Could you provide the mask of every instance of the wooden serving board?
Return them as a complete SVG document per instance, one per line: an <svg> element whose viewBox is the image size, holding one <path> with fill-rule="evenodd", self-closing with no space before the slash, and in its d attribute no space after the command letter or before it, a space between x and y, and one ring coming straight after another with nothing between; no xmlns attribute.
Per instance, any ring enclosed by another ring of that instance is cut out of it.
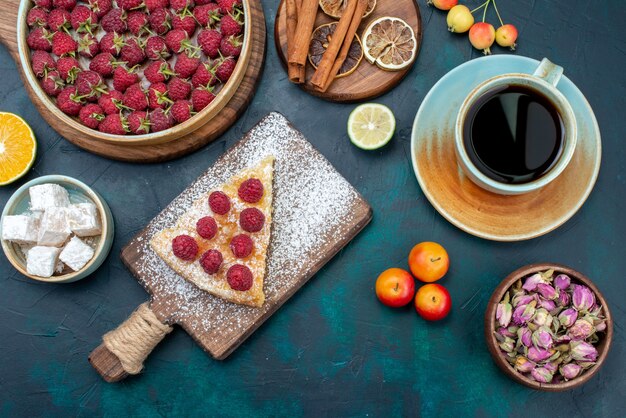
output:
<svg viewBox="0 0 626 418"><path fill-rule="evenodd" d="M121 256L124 263L151 295L150 308L163 323L181 325L201 347L217 359L224 359L231 353L341 249L371 221L372 211L369 205L361 196L301 134L279 113L271 113L262 120L208 170L174 200L141 232L123 250ZM256 308L229 303L200 290L179 276L153 252L149 244L151 237L163 228L172 226L194 201L227 180L234 174L269 155L275 156L273 221L264 289L267 298L262 308ZM109 381L118 380L122 372L113 355L101 346L89 357L95 368Z"/></svg>
<svg viewBox="0 0 626 418"><path fill-rule="evenodd" d="M383 70L376 66L371 64L363 57L361 63L352 74L335 80L325 93L317 92L309 82L315 70L307 60L306 82L300 86L308 93L332 102L357 102L371 99L386 93L395 87L403 79L413 66L414 62L404 70L392 72ZM370 22L384 16L397 17L406 21L414 30L417 42L416 60L422 40L422 24L418 3L414 0L377 0L377 4L372 14L363 20L357 32L360 38ZM274 30L276 48L285 69L287 60L286 11L286 2L282 0L276 15ZM320 7L315 24L315 27L328 23L338 21L324 14Z"/></svg>
<svg viewBox="0 0 626 418"><path fill-rule="evenodd" d="M216 139L235 123L251 101L262 73L265 58L266 30L264 14L260 0L248 0L250 5L253 37L248 41L252 43L251 54L247 70L235 94L224 108L210 121L194 132L172 142L159 145L130 146L116 144L86 137L60 121L42 104L29 84L19 65L17 66L27 91L33 103L45 120L61 135L69 141L86 150L101 156L122 161L143 163L160 162L180 157L195 151ZM20 0L3 0L0 16L0 42L6 46L15 61L19 62L16 27Z"/></svg>

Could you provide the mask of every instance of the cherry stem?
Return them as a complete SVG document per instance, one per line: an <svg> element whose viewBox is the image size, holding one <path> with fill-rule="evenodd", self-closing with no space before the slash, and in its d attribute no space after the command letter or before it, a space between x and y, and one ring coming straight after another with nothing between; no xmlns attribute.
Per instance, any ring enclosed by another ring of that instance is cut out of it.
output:
<svg viewBox="0 0 626 418"><path fill-rule="evenodd" d="M492 0L487 0L486 5L483 12L483 17L482 21L484 24L486 17L486 13L488 9L489 3L491 3Z"/></svg>
<svg viewBox="0 0 626 418"><path fill-rule="evenodd" d="M488 4L491 0L487 0L486 2L474 9L469 12L473 14L476 10L477 11L487 6Z"/></svg>
<svg viewBox="0 0 626 418"><path fill-rule="evenodd" d="M496 2L497 1L493 0L494 9L495 9L497 16L502 26L504 25L503 21L500 15L497 7Z"/></svg>

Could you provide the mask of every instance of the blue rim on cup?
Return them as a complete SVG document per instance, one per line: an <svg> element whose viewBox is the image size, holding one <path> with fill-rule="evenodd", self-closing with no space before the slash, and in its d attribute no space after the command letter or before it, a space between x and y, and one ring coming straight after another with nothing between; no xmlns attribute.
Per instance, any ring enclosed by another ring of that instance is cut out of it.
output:
<svg viewBox="0 0 626 418"><path fill-rule="evenodd" d="M95 204L100 214L102 225L102 233L98 238L93 258L80 271L45 278L31 275L27 273L25 259L18 245L2 240L2 248L9 262L23 275L35 280L48 283L67 283L80 280L88 276L97 270L108 256L113 242L114 232L114 222L111 211L104 199L91 188L79 180L64 175L46 175L27 182L14 193L7 202L2 212L2 216L21 214L28 210L30 199L28 191L30 187L46 183L59 184L68 190L71 202L90 201ZM1 234L1 222L0 224L0 236Z"/></svg>
<svg viewBox="0 0 626 418"><path fill-rule="evenodd" d="M556 87L563 73L563 68L544 58L533 74L515 73L504 74L493 77L480 84L470 92L462 104L455 123L455 150L458 164L466 175L477 185L494 193L506 195L517 195L538 190L554 180L563 172L573 157L577 140L577 126L573 109L565 97ZM495 88L504 85L516 85L525 86L537 91L547 97L554 105L561 117L564 127L564 142L563 149L555 164L548 172L538 179L523 184L510 184L502 183L490 178L479 170L472 162L465 148L463 137L463 127L465 123L467 112L482 95Z"/></svg>

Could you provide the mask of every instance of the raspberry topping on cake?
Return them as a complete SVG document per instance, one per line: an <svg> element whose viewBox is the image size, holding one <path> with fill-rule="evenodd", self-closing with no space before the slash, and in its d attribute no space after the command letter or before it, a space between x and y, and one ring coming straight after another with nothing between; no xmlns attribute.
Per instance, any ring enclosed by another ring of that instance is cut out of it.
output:
<svg viewBox="0 0 626 418"><path fill-rule="evenodd" d="M265 220L265 216L259 209L255 208L246 208L241 212L240 217L240 225L245 231L250 232L256 232L260 231L263 227Z"/></svg>
<svg viewBox="0 0 626 418"><path fill-rule="evenodd" d="M259 179L254 178L250 178L241 184L238 190L238 194L241 199L246 202L251 203L257 203L263 196L264 189L263 185Z"/></svg>
<svg viewBox="0 0 626 418"><path fill-rule="evenodd" d="M209 205L212 211L217 214L223 215L229 212L231 206L229 197L224 193L219 191L215 191L210 194L209 199Z"/></svg>
<svg viewBox="0 0 626 418"><path fill-rule="evenodd" d="M253 249L253 241L248 235L244 234L240 234L233 237L230 243L230 247L235 257L240 258L244 258L250 255Z"/></svg>
<svg viewBox="0 0 626 418"><path fill-rule="evenodd" d="M249 290L252 286L253 282L253 277L252 273L249 268L240 264L236 264L229 268L227 275L227 280L231 288L235 290L241 291L245 291Z"/></svg>
<svg viewBox="0 0 626 418"><path fill-rule="evenodd" d="M175 256L181 259L186 261L190 261L194 260L198 252L199 248L194 238L188 235L180 235L173 239L172 244L172 249Z"/></svg>
<svg viewBox="0 0 626 418"><path fill-rule="evenodd" d="M213 274L217 273L223 261L223 257L220 251L212 249L204 253L200 259L200 264L204 270L208 274Z"/></svg>
<svg viewBox="0 0 626 418"><path fill-rule="evenodd" d="M197 233L203 238L209 240L213 238L217 232L217 224L213 217L208 216L202 218L197 221L196 227Z"/></svg>

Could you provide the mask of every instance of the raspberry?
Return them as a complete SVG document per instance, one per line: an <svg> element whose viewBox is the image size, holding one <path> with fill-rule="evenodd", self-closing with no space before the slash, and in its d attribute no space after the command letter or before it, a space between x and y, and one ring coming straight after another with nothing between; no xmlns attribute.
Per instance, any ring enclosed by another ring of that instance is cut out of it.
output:
<svg viewBox="0 0 626 418"><path fill-rule="evenodd" d="M191 97L193 108L195 112L199 112L207 106L214 100L215 96L212 91L211 87L207 87L203 88L198 88L193 91Z"/></svg>
<svg viewBox="0 0 626 418"><path fill-rule="evenodd" d="M100 22L103 29L107 32L111 32L124 33L127 29L126 14L123 10L119 9L111 9L107 14L103 16Z"/></svg>
<svg viewBox="0 0 626 418"><path fill-rule="evenodd" d="M112 90L107 93L101 95L98 101L98 105L99 104L106 114L114 114L119 112L122 105L123 94L116 90Z"/></svg>
<svg viewBox="0 0 626 418"><path fill-rule="evenodd" d="M116 57L119 56L120 52L122 48L125 44L124 37L116 32L108 32L101 38L100 43L100 48L101 52L106 52Z"/></svg>
<svg viewBox="0 0 626 418"><path fill-rule="evenodd" d="M83 106L81 99L78 95L76 91L76 87L72 86L68 86L62 90L59 94L57 98L57 105L60 110L65 113L71 116L77 116L79 113Z"/></svg>
<svg viewBox="0 0 626 418"><path fill-rule="evenodd" d="M48 72L41 81L41 85L43 89L49 96L56 97L61 92L65 85L58 72L54 70Z"/></svg>
<svg viewBox="0 0 626 418"><path fill-rule="evenodd" d="M121 92L125 92L127 88L136 83L140 81L138 74L132 69L128 69L124 67L120 66L115 69L113 75L113 85L115 89Z"/></svg>
<svg viewBox="0 0 626 418"><path fill-rule="evenodd" d="M257 208L246 208L241 212L239 221L240 225L245 231L250 232L257 232L261 230L264 226L265 218L264 214Z"/></svg>
<svg viewBox="0 0 626 418"><path fill-rule="evenodd" d="M243 45L242 40L240 36L229 36L223 38L220 44L220 51L223 56L229 56L237 58L241 54L242 46Z"/></svg>
<svg viewBox="0 0 626 418"><path fill-rule="evenodd" d="M39 50L35 50L32 54L31 63L32 69L36 76L40 78L44 77L48 71L56 68L56 63L51 55L47 52Z"/></svg>
<svg viewBox="0 0 626 418"><path fill-rule="evenodd" d="M76 80L78 73L82 71L82 69L78 61L73 57L70 56L66 57L59 58L56 64L60 77L68 83L72 84Z"/></svg>
<svg viewBox="0 0 626 418"><path fill-rule="evenodd" d="M34 7L28 12L26 22L29 27L48 27L48 13L46 10L39 7Z"/></svg>
<svg viewBox="0 0 626 418"><path fill-rule="evenodd" d="M87 6L81 4L77 6L72 10L70 20L72 26L77 33L87 33L92 34L98 22L98 18L96 14L91 11Z"/></svg>
<svg viewBox="0 0 626 418"><path fill-rule="evenodd" d="M163 8L167 8L169 5L169 0L145 0L144 3L148 11L151 12L157 9Z"/></svg>
<svg viewBox="0 0 626 418"><path fill-rule="evenodd" d="M191 118L191 113L192 107L191 103L187 100L179 100L174 103L170 109L170 112L177 123L182 123L186 121Z"/></svg>
<svg viewBox="0 0 626 418"><path fill-rule="evenodd" d="M175 14L172 18L172 25L173 29L180 29L185 31L189 37L192 37L195 32L196 26L196 21L192 15L183 15Z"/></svg>
<svg viewBox="0 0 626 418"><path fill-rule="evenodd" d="M235 264L228 269L227 274L227 280L231 288L235 290L241 291L245 291L249 290L252 286L253 282L253 277L252 273L249 268L243 265L239 264Z"/></svg>
<svg viewBox="0 0 626 418"><path fill-rule="evenodd" d="M97 73L93 71L81 71L77 76L76 82L77 92L81 96L85 97L89 101L96 101L102 93L106 93L107 90L101 76Z"/></svg>
<svg viewBox="0 0 626 418"><path fill-rule="evenodd" d="M141 6L143 0L116 0L118 7L124 10L128 11L137 8Z"/></svg>
<svg viewBox="0 0 626 418"><path fill-rule="evenodd" d="M78 46L77 50L80 55L87 58L92 58L100 52L99 44L97 40L93 35L89 34L85 34L79 38L78 42Z"/></svg>
<svg viewBox="0 0 626 418"><path fill-rule="evenodd" d="M201 257L199 261L200 264L206 273L211 275L217 273L223 261L223 257L220 251L212 249L204 253Z"/></svg>
<svg viewBox="0 0 626 418"><path fill-rule="evenodd" d="M173 125L174 121L171 114L167 113L162 109L159 108L152 111L149 116L150 120L151 128L152 132L157 132L165 130L171 128Z"/></svg>
<svg viewBox="0 0 626 418"><path fill-rule="evenodd" d="M87 2L90 6L92 11L96 14L96 16L100 19L109 12L112 8L112 0L87 0Z"/></svg>
<svg viewBox="0 0 626 418"><path fill-rule="evenodd" d="M120 57L122 61L126 62L129 67L131 67L140 64L145 61L146 57L143 49L139 43L137 39L133 38L128 40L124 46L122 47Z"/></svg>
<svg viewBox="0 0 626 418"><path fill-rule="evenodd" d="M138 135L150 133L150 125L148 117L146 111L134 111L127 117L130 132Z"/></svg>
<svg viewBox="0 0 626 418"><path fill-rule="evenodd" d="M105 119L104 113L102 109L99 105L91 103L93 104L88 104L81 109L79 113L79 117L82 123L86 126L92 129L97 129L101 121Z"/></svg>
<svg viewBox="0 0 626 418"><path fill-rule="evenodd" d="M142 88L140 83L136 83L128 87L124 93L122 101L123 105L133 110L145 110L148 106L148 100L145 92Z"/></svg>
<svg viewBox="0 0 626 418"><path fill-rule="evenodd" d="M213 238L217 232L217 224L215 220L211 216L207 216L198 220L196 226L196 230L199 235L203 238L209 240Z"/></svg>
<svg viewBox="0 0 626 418"><path fill-rule="evenodd" d="M50 30L55 31L68 30L71 26L71 13L64 9L55 9L50 11L47 22Z"/></svg>
<svg viewBox="0 0 626 418"><path fill-rule="evenodd" d="M165 34L165 42L168 48L175 53L179 53L184 50L189 51L192 46L187 34L187 32L182 29L174 29Z"/></svg>
<svg viewBox="0 0 626 418"><path fill-rule="evenodd" d="M263 197L264 189L262 182L256 178L251 178L244 181L240 186L238 190L238 194L241 199L246 202L251 203L257 203Z"/></svg>
<svg viewBox="0 0 626 418"><path fill-rule="evenodd" d="M105 78L110 77L113 73L114 69L118 64L112 54L105 52L101 52L93 58L89 65L89 69L98 73Z"/></svg>
<svg viewBox="0 0 626 418"><path fill-rule="evenodd" d="M148 20L147 14L141 11L135 10L128 13L127 21L127 25L130 32L135 36L140 36L147 32Z"/></svg>
<svg viewBox="0 0 626 418"><path fill-rule="evenodd" d="M35 29L30 32L27 38L27 44L31 50L40 50L48 52L52 51L52 44L50 40L51 36L50 32L45 29L40 27Z"/></svg>
<svg viewBox="0 0 626 418"><path fill-rule="evenodd" d="M56 32L52 37L52 53L60 57L75 52L77 48L77 44L71 36L64 32Z"/></svg>
<svg viewBox="0 0 626 418"><path fill-rule="evenodd" d="M238 258L244 258L248 256L252 253L253 247L253 242L249 235L243 234L239 234L232 238L230 245L231 250L234 256Z"/></svg>
<svg viewBox="0 0 626 418"><path fill-rule="evenodd" d="M59 8L64 9L70 11L76 6L77 0L53 0L53 4L54 8Z"/></svg>
<svg viewBox="0 0 626 418"><path fill-rule="evenodd" d="M236 61L232 58L228 57L221 62L217 67L215 73L218 78L224 83L229 79L233 72L236 65Z"/></svg>
<svg viewBox="0 0 626 418"><path fill-rule="evenodd" d="M148 90L148 101L150 109L155 109L159 108L164 109L168 104L172 104L173 102L168 96L167 87L164 82L157 83L151 84Z"/></svg>
<svg viewBox="0 0 626 418"><path fill-rule="evenodd" d="M161 8L152 11L149 16L149 23L150 27L155 33L159 35L163 35L168 32L171 27L170 21L171 17L170 13L166 8Z"/></svg>
<svg viewBox="0 0 626 418"><path fill-rule="evenodd" d="M151 36L146 42L145 52L148 59L153 60L160 60L164 58L168 58L171 54L169 49L165 41L162 37L158 36Z"/></svg>
<svg viewBox="0 0 626 418"><path fill-rule="evenodd" d="M207 29L199 32L197 39L197 41L203 52L209 57L214 59L219 56L219 52L220 44L223 38L220 32L216 30L211 30Z"/></svg>
<svg viewBox="0 0 626 418"><path fill-rule="evenodd" d="M168 62L162 60L151 62L144 70L144 75L150 83L161 83L167 80L171 76L176 74L172 72Z"/></svg>
<svg viewBox="0 0 626 418"><path fill-rule="evenodd" d="M219 81L212 72L212 70L207 63L201 63L192 77L191 81L194 88L212 86L218 83Z"/></svg>
<svg viewBox="0 0 626 418"><path fill-rule="evenodd" d="M168 89L168 94L171 99L175 101L180 100L184 100L188 98L191 91L191 86L188 82L177 77L172 77L167 85Z"/></svg>
<svg viewBox="0 0 626 418"><path fill-rule="evenodd" d="M214 26L218 22L220 21L221 17L218 4L212 3L208 3L200 6L198 1L197 4L193 11L194 16L200 26L205 28Z"/></svg>
<svg viewBox="0 0 626 418"><path fill-rule="evenodd" d="M220 30L224 37L242 34L243 24L234 18L232 14L227 14L221 18Z"/></svg>
<svg viewBox="0 0 626 418"><path fill-rule="evenodd" d="M190 56L188 52L185 52L177 56L177 60L174 66L174 70L180 77L185 78L189 78L194 74L200 63L200 59L193 56Z"/></svg>
<svg viewBox="0 0 626 418"><path fill-rule="evenodd" d="M217 3L220 7L222 13L224 14L231 13L241 8L242 2L242 0L217 0Z"/></svg>
<svg viewBox="0 0 626 418"><path fill-rule="evenodd" d="M195 3L197 9L197 6L210 4L213 0L195 0Z"/></svg>
<svg viewBox="0 0 626 418"><path fill-rule="evenodd" d="M36 6L44 9L49 10L52 8L52 0L33 0L33 2L35 5Z"/></svg>
<svg viewBox="0 0 626 418"><path fill-rule="evenodd" d="M194 3L193 0L170 0L170 6L173 10L177 11L181 11L186 8L192 8Z"/></svg>
<svg viewBox="0 0 626 418"><path fill-rule="evenodd" d="M209 196L209 206L213 212L220 215L224 215L229 212L231 205L230 200L226 194L222 192L218 191L213 191Z"/></svg>
<svg viewBox="0 0 626 418"><path fill-rule="evenodd" d="M116 135L124 135L128 132L128 128L126 120L119 114L108 114L98 127L98 130L101 132Z"/></svg>
<svg viewBox="0 0 626 418"><path fill-rule="evenodd" d="M198 253L199 248L197 242L191 236L187 235L179 235L173 239L172 244L172 249L175 256L183 260L188 261L193 261Z"/></svg>

